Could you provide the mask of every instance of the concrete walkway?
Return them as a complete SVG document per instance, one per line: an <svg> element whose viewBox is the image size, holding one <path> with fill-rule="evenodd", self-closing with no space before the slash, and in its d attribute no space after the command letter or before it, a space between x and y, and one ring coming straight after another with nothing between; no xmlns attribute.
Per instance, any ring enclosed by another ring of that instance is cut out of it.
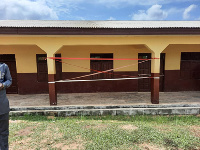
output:
<svg viewBox="0 0 200 150"><path fill-rule="evenodd" d="M48 94L22 95L8 95L11 107L10 115L38 114L43 115L67 116L82 115L196 115L200 114L200 92L166 92L160 93L160 104L150 104L150 93L126 92L121 92L117 93L82 93L58 94L58 106L49 106L49 99Z"/></svg>
<svg viewBox="0 0 200 150"><path fill-rule="evenodd" d="M73 105L92 105L90 106L97 105L131 105L146 104L150 105L151 103L150 98L151 100L151 96L149 92L117 92L113 93L109 92L107 93L78 93L62 94L58 94L58 106ZM160 104L192 104L199 103L200 105L200 91L194 91L196 92L191 91L193 92L160 92ZM13 94L8 94L7 96L10 102L10 106L12 107L31 106L49 106L49 95L47 94L22 95Z"/></svg>

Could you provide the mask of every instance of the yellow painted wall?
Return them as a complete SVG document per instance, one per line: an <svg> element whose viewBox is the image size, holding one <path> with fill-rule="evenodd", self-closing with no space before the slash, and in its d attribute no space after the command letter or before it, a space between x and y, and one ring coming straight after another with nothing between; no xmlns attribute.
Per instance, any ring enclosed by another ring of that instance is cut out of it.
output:
<svg viewBox="0 0 200 150"><path fill-rule="evenodd" d="M166 70L175 70L180 69L180 53L184 51L192 52L193 51L200 51L200 36L193 36L189 35L179 36L159 36L155 35L151 36L124 36L126 35L118 36L52 36L34 36L30 35L26 36L23 35L19 36L12 36L0 35L0 54L7 54L12 53L16 54L17 70L18 73L37 73L36 54L43 54L46 52L49 56L53 56L54 53L62 53L62 57L84 57L89 58L91 53L114 53L114 58L137 58L139 52L144 53L149 53L151 52L156 53L156 57L162 50L166 55ZM138 69L137 61L114 61L114 68L117 68L126 65L135 63L137 65L122 69L115 71L137 71ZM63 72L83 72L90 71L82 68L78 68L63 64ZM76 61L78 60L64 60L71 64L79 65L86 68L90 68L90 61L88 60ZM156 73L159 72L159 65L158 61L153 61L156 63L152 63L152 72ZM49 61L48 71L51 74L55 73L54 64L52 61ZM145 44L148 48L144 47Z"/></svg>
<svg viewBox="0 0 200 150"><path fill-rule="evenodd" d="M156 48L161 49L158 47L165 47L165 45L172 44L200 44L200 36L196 35L195 36L191 35L185 35L181 36L177 35L171 36L170 35L166 36L157 36L159 35L146 36L140 35L142 36L130 36L126 35L112 36L57 36L51 35L38 36L30 35L24 36L26 35L16 36L6 36L0 35L0 45L8 45L12 44L19 45L25 45L23 44L30 45L37 45L42 49L50 52L55 50L63 45L129 45L142 44L146 44L150 46L152 48L154 45L153 51L155 47Z"/></svg>
<svg viewBox="0 0 200 150"><path fill-rule="evenodd" d="M130 45L128 46L65 46L60 50L56 53L61 53L62 57L79 58L90 58L90 54L93 53L113 53L113 58L138 58L138 53L150 53L150 51L144 46L143 45L139 46ZM63 72L90 72L90 60L63 60L63 64L62 69L63 67ZM128 65L133 64L135 64L129 67L123 68L116 70L117 71L137 71L138 69L138 65L137 60L114 60L114 68L117 68ZM75 66L71 66L73 65L77 65ZM79 67L75 67L77 66L81 66ZM72 65L68 65L69 64L70 64Z"/></svg>
<svg viewBox="0 0 200 150"><path fill-rule="evenodd" d="M25 46L26 45L18 46L20 45L14 46L14 45L12 46L0 46L0 54L15 54L16 62L17 73L37 73L36 55L37 54L45 54L44 50L43 52L39 47L32 45L34 46L29 45Z"/></svg>
<svg viewBox="0 0 200 150"><path fill-rule="evenodd" d="M200 52L200 44L192 45L181 44L183 45L176 44L178 45L170 45L162 52L165 53L166 53L165 64L165 70L180 70L181 54L181 52Z"/></svg>
<svg viewBox="0 0 200 150"><path fill-rule="evenodd" d="M138 58L138 53L151 53L144 45L135 45L113 46L100 46L102 45L94 46L89 45L87 46L65 46L60 49L57 53L61 53L63 57L76 57L89 58L91 53L113 53L114 58ZM37 73L36 54L44 54L46 53L37 46L31 45L20 45L4 46L0 45L0 54L15 54L16 60L17 69L17 73ZM180 70L181 52L200 52L200 44L192 45L182 45L178 44L176 45L170 45L162 52L167 54L166 55L165 70ZM90 64L90 60L64 60L64 62L79 66L84 68L81 68L68 65L63 62L63 72L89 72ZM131 64L135 64L135 65L117 70L115 71L137 71L138 67L137 60L114 60L114 68L116 68L127 65Z"/></svg>

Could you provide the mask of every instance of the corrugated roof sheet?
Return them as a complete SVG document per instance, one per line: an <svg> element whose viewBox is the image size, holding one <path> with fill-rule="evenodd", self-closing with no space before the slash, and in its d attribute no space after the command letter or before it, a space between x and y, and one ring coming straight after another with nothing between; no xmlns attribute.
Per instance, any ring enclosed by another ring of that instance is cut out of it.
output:
<svg viewBox="0 0 200 150"><path fill-rule="evenodd" d="M200 28L200 21L65 21L57 20L53 21L45 20L0 20L0 27L45 27L64 28Z"/></svg>

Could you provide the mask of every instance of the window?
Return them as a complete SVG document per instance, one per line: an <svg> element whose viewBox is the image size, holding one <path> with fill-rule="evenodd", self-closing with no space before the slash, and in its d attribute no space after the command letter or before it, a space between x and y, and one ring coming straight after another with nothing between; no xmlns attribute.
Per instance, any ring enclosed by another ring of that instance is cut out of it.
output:
<svg viewBox="0 0 200 150"><path fill-rule="evenodd" d="M200 79L200 52L182 52L181 55L181 62L180 73L181 79Z"/></svg>
<svg viewBox="0 0 200 150"><path fill-rule="evenodd" d="M48 74L47 63L47 59L46 61L47 55L45 54L38 54L36 55L37 63L37 78L38 82L48 82Z"/></svg>
<svg viewBox="0 0 200 150"><path fill-rule="evenodd" d="M96 73L98 72L96 71L104 71L108 70L113 69L113 60L91 60L90 62L91 74ZM92 76L91 75L91 79L104 79L113 78L113 71L110 71L106 73L102 73ZM111 53L104 54L106 53L102 54L90 54L90 58L113 58L113 54Z"/></svg>

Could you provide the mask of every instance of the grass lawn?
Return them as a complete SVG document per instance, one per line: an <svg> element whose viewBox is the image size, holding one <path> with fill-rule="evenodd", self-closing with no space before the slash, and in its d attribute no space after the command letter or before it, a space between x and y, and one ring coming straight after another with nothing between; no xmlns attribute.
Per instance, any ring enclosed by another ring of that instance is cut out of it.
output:
<svg viewBox="0 0 200 150"><path fill-rule="evenodd" d="M163 150L167 149L176 150L200 150L200 116L85 116L71 117L35 116L23 116L21 117L10 117L10 135L9 140L10 146L10 150L65 150L70 149L93 150Z"/></svg>

